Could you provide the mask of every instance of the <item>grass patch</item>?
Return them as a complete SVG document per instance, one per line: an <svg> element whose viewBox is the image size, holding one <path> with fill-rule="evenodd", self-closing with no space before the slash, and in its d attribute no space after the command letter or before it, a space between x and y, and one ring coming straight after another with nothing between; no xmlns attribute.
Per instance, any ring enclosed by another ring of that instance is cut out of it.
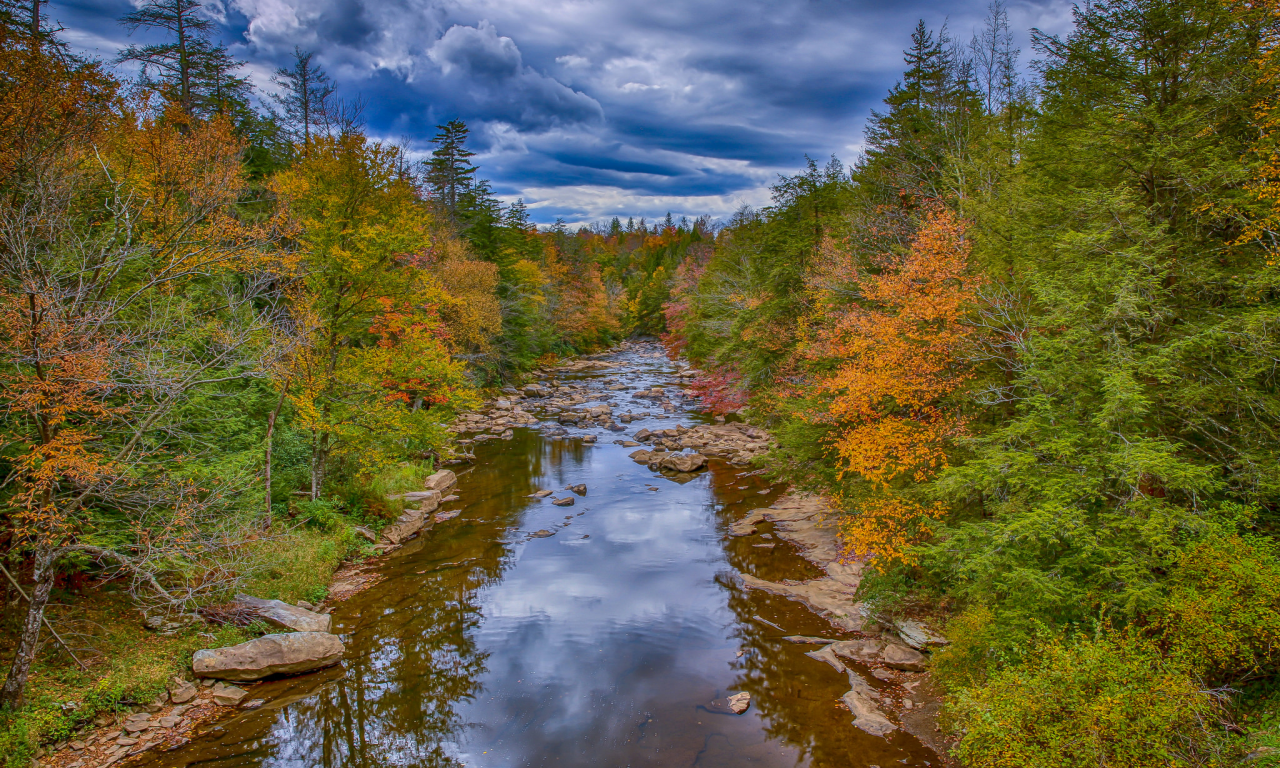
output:
<svg viewBox="0 0 1280 768"><path fill-rule="evenodd" d="M237 644L263 632L265 627L242 629L198 624L166 637L142 628L143 616L129 597L112 582L76 595L56 589L47 615L90 668L84 672L42 632L45 643L33 665L26 692L26 702L20 710L0 712L0 767L28 766L41 745L65 740L88 728L97 714L124 710L153 701L173 675L190 677L190 658L196 649ZM363 554L364 543L353 534L348 519L323 505L305 513L306 524L278 536L246 543L259 566L241 586L242 591L268 599L317 602L325 599L332 574L347 557ZM23 611L18 611L0 627L0 653L6 664L12 659Z"/></svg>
<svg viewBox="0 0 1280 768"><path fill-rule="evenodd" d="M265 565L244 584L244 591L257 597L295 603L300 600L316 603L326 598L330 578L342 561L360 551L360 540L355 537L349 526L339 520L326 520L323 527L297 529L280 538L264 540L255 544L255 558Z"/></svg>
<svg viewBox="0 0 1280 768"><path fill-rule="evenodd" d="M189 676L191 654L197 649L244 642L248 635L235 628L197 625L167 637L142 629L142 616L127 596L110 584L77 597L55 592L55 601L64 605L50 606L49 617L90 668L84 672L48 641L33 665L22 709L0 712L0 753L5 768L27 767L41 745L63 740L88 727L99 713L122 711L154 699L173 675ZM11 660L16 638L15 628L8 625L0 636L0 650L6 661Z"/></svg>

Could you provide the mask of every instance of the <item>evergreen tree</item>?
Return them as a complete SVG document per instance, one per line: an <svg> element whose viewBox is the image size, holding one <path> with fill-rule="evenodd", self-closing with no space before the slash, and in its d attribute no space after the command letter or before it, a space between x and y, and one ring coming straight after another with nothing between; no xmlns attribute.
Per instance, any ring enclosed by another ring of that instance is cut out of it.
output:
<svg viewBox="0 0 1280 768"><path fill-rule="evenodd" d="M230 56L224 46L212 43L207 36L214 24L200 14L201 4L196 0L146 0L140 7L121 18L120 23L132 34L140 29L163 31L170 38L167 42L142 46L130 45L117 57L117 61L135 61L143 65L144 78L163 88L189 115L208 114L247 106L250 87L247 80L232 73L242 65Z"/></svg>
<svg viewBox="0 0 1280 768"><path fill-rule="evenodd" d="M326 126L329 121L329 100L337 88L322 68L311 62L315 53L295 47L293 65L289 68L279 68L271 80L283 89L283 93L272 96L282 109L295 140L299 138L304 145L311 142L312 128Z"/></svg>
<svg viewBox="0 0 1280 768"><path fill-rule="evenodd" d="M427 164L427 180L436 198L452 216L457 216L460 197L471 189L477 169L469 159L476 154L465 147L469 131L464 121L456 119L437 127L439 133L431 140L435 147Z"/></svg>

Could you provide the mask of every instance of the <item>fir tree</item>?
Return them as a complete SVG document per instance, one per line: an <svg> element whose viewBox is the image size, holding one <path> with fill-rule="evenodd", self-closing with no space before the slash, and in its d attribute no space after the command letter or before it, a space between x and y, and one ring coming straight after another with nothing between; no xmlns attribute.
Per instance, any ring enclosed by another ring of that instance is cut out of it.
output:
<svg viewBox="0 0 1280 768"><path fill-rule="evenodd" d="M460 197L472 187L477 169L469 159L476 154L465 147L469 131L464 121L453 120L438 127L438 133L431 141L436 147L427 163L427 180L436 198L452 216L457 216Z"/></svg>

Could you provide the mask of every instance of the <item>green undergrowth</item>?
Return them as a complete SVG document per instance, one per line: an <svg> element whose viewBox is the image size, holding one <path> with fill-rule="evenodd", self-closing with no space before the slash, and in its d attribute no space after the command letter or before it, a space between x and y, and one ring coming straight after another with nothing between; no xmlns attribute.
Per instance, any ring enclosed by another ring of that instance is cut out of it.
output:
<svg viewBox="0 0 1280 768"><path fill-rule="evenodd" d="M242 628L198 624L168 636L142 629L143 616L117 582L78 592L54 590L48 617L90 668L82 671L44 632L42 649L33 665L23 708L0 712L0 767L27 766L42 746L66 740L102 713L126 710L153 700L173 675L190 677L190 658L196 649L236 644L270 630L265 625ZM237 589L266 599L318 602L326 598L331 577L344 560L369 555L369 544L354 534L351 526L368 522L363 515L346 513L340 501L297 504L272 530L245 545L250 572ZM12 658L23 610L9 611L0 624L0 656ZM209 603L232 598L231 592L209 596Z"/></svg>
<svg viewBox="0 0 1280 768"><path fill-rule="evenodd" d="M68 739L102 713L120 712L151 701L161 692L168 679L174 675L189 676L190 657L196 649L239 643L249 638L246 631L233 627L195 626L167 636L141 629L142 616L125 593L110 584L78 596L55 592L50 618L90 669L82 670L62 651L47 639L32 668L23 708L0 712L0 753L4 768L26 767L41 746ZM4 655L11 655L15 636L13 622L8 622L1 637Z"/></svg>

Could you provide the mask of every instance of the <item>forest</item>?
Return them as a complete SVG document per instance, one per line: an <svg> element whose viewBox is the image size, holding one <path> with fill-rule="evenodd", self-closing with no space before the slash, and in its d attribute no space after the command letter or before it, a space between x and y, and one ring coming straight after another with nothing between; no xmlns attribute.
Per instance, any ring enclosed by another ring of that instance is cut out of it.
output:
<svg viewBox="0 0 1280 768"><path fill-rule="evenodd" d="M269 598L318 600L338 563L368 553L353 526L379 527L401 512L384 501L459 453L447 425L486 396L557 360L649 334L703 371L692 386L708 410L768 427L779 443L766 462L771 475L835 499L846 556L871 566L862 595L876 615L930 617L952 642L933 659L958 762L972 766L1280 766L1280 6L1273 0L1104 0L1077 7L1069 36L1034 35L1034 52L1017 51L1003 5L969 41L919 22L898 83L870 117L860 157L817 161L775 183L772 204L716 223L709 217L535 227L523 203L499 201L475 164L463 121L439 125L427 160L366 134L360 100L344 99L307 50L275 74L278 95L255 94L192 0L147 0L121 24L167 34L167 43L126 48L115 63L76 56L28 3L6 2L0 20L0 400L4 403L0 527L6 677L0 701L0 752L15 767L98 710L154 692L192 637L137 636L106 618L125 609L158 619L215 607L246 588ZM103 623L92 668L51 637L54 606L80 601ZM136 79L119 75L117 62L144 64Z"/></svg>

